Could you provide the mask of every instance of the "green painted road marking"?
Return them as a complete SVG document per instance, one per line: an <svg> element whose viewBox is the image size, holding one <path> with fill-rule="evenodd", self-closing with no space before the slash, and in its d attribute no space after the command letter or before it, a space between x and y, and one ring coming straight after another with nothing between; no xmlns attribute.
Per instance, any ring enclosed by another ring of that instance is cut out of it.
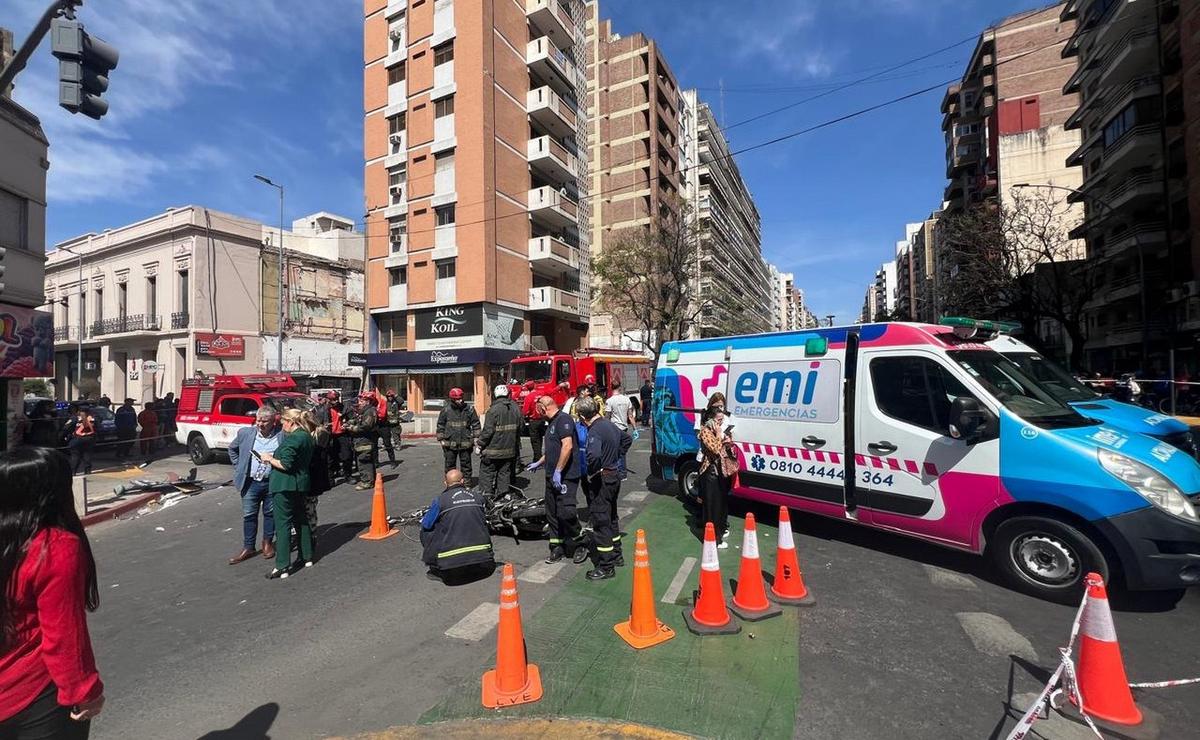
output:
<svg viewBox="0 0 1200 740"><path fill-rule="evenodd" d="M611 581L587 582L582 570L523 625L530 660L540 666L545 692L542 701L502 711L505 716L593 717L621 719L711 738L791 738L797 705L799 674L799 611L790 608L780 617L756 623L743 623L741 635L698 637L686 632L681 607L656 602L659 618L677 631L677 638L643 651L634 651L613 632L613 625L629 619L632 567L625 567ZM660 496L621 528L628 533L645 528L658 598L685 557L698 557L702 545L688 529L685 510L677 500ZM496 715L481 706L479 675L465 681L449 697L422 716L421 723ZM760 523L758 529L764 569L774 569L775 529ZM723 577L727 582L738 575L741 548L732 547L719 553ZM742 520L731 518L730 542L741 542ZM679 601L690 598L699 578L696 570L688 580ZM479 673L494 666L494 651L479 668Z"/></svg>

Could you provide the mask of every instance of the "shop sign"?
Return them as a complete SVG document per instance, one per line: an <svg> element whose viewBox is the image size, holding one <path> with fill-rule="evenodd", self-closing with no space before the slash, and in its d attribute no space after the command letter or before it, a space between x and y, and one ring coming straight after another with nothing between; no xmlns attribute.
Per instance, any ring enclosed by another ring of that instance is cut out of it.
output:
<svg viewBox="0 0 1200 740"><path fill-rule="evenodd" d="M459 360L459 355L455 353L436 351L431 351L429 359L431 364L438 365L447 365L458 364Z"/></svg>
<svg viewBox="0 0 1200 740"><path fill-rule="evenodd" d="M451 349L481 345L484 333L483 310L481 304L466 306L446 306L414 311L414 322L415 349L420 350Z"/></svg>
<svg viewBox="0 0 1200 740"><path fill-rule="evenodd" d="M5 305L0 308L0 378L28 378L53 376L54 334L53 317L50 313L22 307Z"/></svg>
<svg viewBox="0 0 1200 740"><path fill-rule="evenodd" d="M196 333L196 355L206 357L224 359L244 359L245 353L245 338L239 335L206 333Z"/></svg>

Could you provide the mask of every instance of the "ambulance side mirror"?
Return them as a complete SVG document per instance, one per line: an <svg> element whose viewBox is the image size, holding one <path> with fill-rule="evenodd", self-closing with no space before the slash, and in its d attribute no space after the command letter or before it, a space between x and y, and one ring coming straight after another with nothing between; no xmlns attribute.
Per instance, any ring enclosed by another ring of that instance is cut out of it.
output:
<svg viewBox="0 0 1200 740"><path fill-rule="evenodd" d="M970 446L982 440L990 426L992 415L976 398L961 396L954 399L951 405L949 417L949 434L952 438L961 440Z"/></svg>

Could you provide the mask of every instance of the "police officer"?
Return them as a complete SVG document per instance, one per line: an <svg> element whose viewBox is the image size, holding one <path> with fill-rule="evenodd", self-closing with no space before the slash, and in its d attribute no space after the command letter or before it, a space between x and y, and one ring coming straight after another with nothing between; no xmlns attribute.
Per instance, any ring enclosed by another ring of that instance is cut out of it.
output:
<svg viewBox="0 0 1200 740"><path fill-rule="evenodd" d="M522 420L520 410L509 396L509 388L501 384L494 387L494 401L486 413L482 431L479 437L481 464L480 488L485 498L495 497L499 493L505 493L514 478L520 442L519 434Z"/></svg>
<svg viewBox="0 0 1200 740"><path fill-rule="evenodd" d="M436 429L436 435L443 448L445 471L458 467L464 479L469 480L472 475L472 449L480 433L480 421L474 407L465 403L463 391L459 388L452 388L449 392L450 403L443 408L438 417Z"/></svg>
<svg viewBox="0 0 1200 740"><path fill-rule="evenodd" d="M603 580L615 576L615 567L624 565L616 506L621 480L618 462L626 439L612 422L600 415L596 402L591 398L582 398L575 404L588 431L585 455L588 477L592 479L594 493L589 508L593 530L592 541L594 568L585 575L590 580Z"/></svg>
<svg viewBox="0 0 1200 740"><path fill-rule="evenodd" d="M558 563L565 557L571 557L576 564L581 563L588 558L588 550L580 541L580 527L576 510L576 493L582 471L578 462L575 421L569 415L562 411L552 396L544 395L537 400L536 408L546 422L545 455L526 468L529 473L545 466L546 476L545 495L544 499L548 521L550 554L545 563Z"/></svg>
<svg viewBox="0 0 1200 740"><path fill-rule="evenodd" d="M353 417L343 423L343 429L353 437L353 447L358 462L359 482L354 486L355 490L367 490L372 488L374 484L377 453L377 414L375 401L368 392L359 395Z"/></svg>
<svg viewBox="0 0 1200 740"><path fill-rule="evenodd" d="M492 572L495 566L491 540L486 521L483 496L465 487L462 472L452 468L444 474L445 489L433 502L422 520L420 538L423 548L423 561L429 568L426 576L435 580L465 575L470 571Z"/></svg>

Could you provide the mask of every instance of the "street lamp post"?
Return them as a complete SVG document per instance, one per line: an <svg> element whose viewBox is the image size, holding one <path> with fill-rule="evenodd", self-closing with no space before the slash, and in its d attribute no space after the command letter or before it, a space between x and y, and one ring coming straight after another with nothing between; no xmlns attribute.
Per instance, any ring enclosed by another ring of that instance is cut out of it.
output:
<svg viewBox="0 0 1200 740"><path fill-rule="evenodd" d="M78 321L76 346L77 352L76 381L76 395L81 394L82 376L82 342L84 330L84 302L87 296L84 290L83 255L75 251L71 248L61 246L57 248L76 257L78 265L79 303L77 314Z"/></svg>
<svg viewBox="0 0 1200 740"><path fill-rule="evenodd" d="M276 355L277 363L276 372L282 372L284 331L283 330L284 304L284 251L283 238L284 216L284 186L275 183L268 178L255 173L254 178L270 186L278 189L280 210L279 226L278 263L278 280L277 293L278 297L277 328L277 351Z"/></svg>
<svg viewBox="0 0 1200 740"><path fill-rule="evenodd" d="M1138 258L1139 290L1140 310L1142 326L1141 337L1141 354L1143 364L1148 360L1149 338L1148 326L1146 281L1143 248L1138 231L1135 226L1132 231ZM1029 189L1034 188L1060 190L1077 194L1103 207L1111 214L1116 212L1115 208L1104 199L1087 193L1078 189L1057 185L1043 184L1019 183L1013 185L1013 189Z"/></svg>

